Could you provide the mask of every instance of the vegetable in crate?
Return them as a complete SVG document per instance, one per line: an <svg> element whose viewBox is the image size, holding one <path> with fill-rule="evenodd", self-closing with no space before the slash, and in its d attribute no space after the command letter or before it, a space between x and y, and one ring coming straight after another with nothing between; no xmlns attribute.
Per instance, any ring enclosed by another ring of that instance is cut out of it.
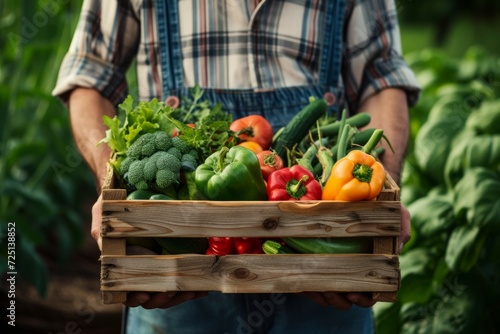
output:
<svg viewBox="0 0 500 334"><path fill-rule="evenodd" d="M171 138L169 135L162 131L158 131L153 133L147 133L139 137L126 151L126 158L121 162L119 170L119 175L127 184L129 188L140 190L150 190L159 193L163 193L175 198L173 187L180 182L180 174L181 170L196 170L198 157L196 151L189 146L178 137Z"/></svg>
<svg viewBox="0 0 500 334"><path fill-rule="evenodd" d="M289 164L287 155L287 151L291 150L302 141L316 121L327 113L328 105L324 99L311 99L310 103L306 106L290 120L281 132L273 140L272 147L283 160L287 166Z"/></svg>
<svg viewBox="0 0 500 334"><path fill-rule="evenodd" d="M244 147L250 150L254 153L257 154L263 151L263 150L262 146L258 143L254 141L246 141L239 143L238 146Z"/></svg>
<svg viewBox="0 0 500 334"><path fill-rule="evenodd" d="M234 240L236 254L261 254L263 253L261 240L259 238L253 237L237 237L233 238L233 242Z"/></svg>
<svg viewBox="0 0 500 334"><path fill-rule="evenodd" d="M252 115L240 118L233 121L230 126L230 130L234 132L237 137L242 141L250 141L258 143L263 150L267 150L270 146L273 138L273 129L271 125L263 116L257 115Z"/></svg>
<svg viewBox="0 0 500 334"><path fill-rule="evenodd" d="M274 172L269 176L267 186L267 192L269 200L274 201L287 200L291 201L302 200L320 200L322 195L322 191L320 183L316 180L311 172L302 166L296 165L278 170Z"/></svg>
<svg viewBox="0 0 500 334"><path fill-rule="evenodd" d="M284 168L284 164L282 159L277 155L275 151L266 150L261 152L257 153L257 157L259 161L261 168L262 175L265 181L267 181L270 174L277 170Z"/></svg>
<svg viewBox="0 0 500 334"><path fill-rule="evenodd" d="M273 255L278 254L292 254L296 253L294 250L287 246L284 242L280 242L273 240L266 240L262 245L262 249L265 254Z"/></svg>
<svg viewBox="0 0 500 334"><path fill-rule="evenodd" d="M309 254L339 254L362 253L372 253L373 241L369 238L288 238L283 238L283 239L287 245L298 253Z"/></svg>
<svg viewBox="0 0 500 334"><path fill-rule="evenodd" d="M386 173L383 165L379 162L369 153L380 140L383 134L382 130L377 130L369 141L362 150L355 150L351 151L344 157L337 161L334 165L330 176L323 189L322 200L340 200L349 201L372 200L376 198L381 191L385 181Z"/></svg>
<svg viewBox="0 0 500 334"><path fill-rule="evenodd" d="M194 180L199 191L209 200L238 201L252 201L267 200L266 187L261 172L259 162L256 155L251 151L243 147L237 146L230 148L224 147L207 158L204 163L198 166L195 171Z"/></svg>
<svg viewBox="0 0 500 334"><path fill-rule="evenodd" d="M205 254L212 255L218 255L220 256L232 254L262 254L262 244L259 238L251 237L209 237L208 240L208 244L209 246Z"/></svg>

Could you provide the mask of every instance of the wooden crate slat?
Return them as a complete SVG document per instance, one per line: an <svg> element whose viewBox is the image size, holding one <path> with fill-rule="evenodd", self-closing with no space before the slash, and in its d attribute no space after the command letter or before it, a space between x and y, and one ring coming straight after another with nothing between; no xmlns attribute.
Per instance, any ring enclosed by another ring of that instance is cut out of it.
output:
<svg viewBox="0 0 500 334"><path fill-rule="evenodd" d="M183 236L198 237L213 236L280 237L291 236L342 237L365 236L398 236L400 232L400 202L391 201L349 202L326 201L308 202L227 202L205 201L126 201L105 201L103 205L103 234L107 237L140 236L162 236L167 237Z"/></svg>
<svg viewBox="0 0 500 334"><path fill-rule="evenodd" d="M345 291L395 292L399 287L399 264L397 256L365 254L347 254L343 255L317 254L315 255L244 255L234 256L230 255L221 257L205 255L102 257L102 263L104 276L100 286L103 291L221 291L228 293L282 292L321 291Z"/></svg>

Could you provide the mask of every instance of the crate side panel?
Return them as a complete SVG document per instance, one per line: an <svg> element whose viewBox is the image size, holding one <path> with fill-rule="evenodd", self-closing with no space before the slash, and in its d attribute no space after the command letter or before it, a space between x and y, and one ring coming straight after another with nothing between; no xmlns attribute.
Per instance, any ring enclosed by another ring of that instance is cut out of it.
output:
<svg viewBox="0 0 500 334"><path fill-rule="evenodd" d="M352 202L325 201L299 202L273 202L269 201L253 202L180 201L103 201L103 229L106 237L140 236L153 236L174 237L178 236L193 237L225 236L232 237L238 236L249 237L283 237L287 236L322 237L345 237L362 236L371 237L400 235L401 211L400 203L395 201L374 201Z"/></svg>
<svg viewBox="0 0 500 334"><path fill-rule="evenodd" d="M328 291L353 292L357 291L374 292L395 292L399 286L399 263L397 257L382 255L361 255L357 254L345 255L316 255L232 255L222 257L201 255L102 257L104 275L101 282L101 290L106 291L219 291L227 293L288 292L317 291Z"/></svg>

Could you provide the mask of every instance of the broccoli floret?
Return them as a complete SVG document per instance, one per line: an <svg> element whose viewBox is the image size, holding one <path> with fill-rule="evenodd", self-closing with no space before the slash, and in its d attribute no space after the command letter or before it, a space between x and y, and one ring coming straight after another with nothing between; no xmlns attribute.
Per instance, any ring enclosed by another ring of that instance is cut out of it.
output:
<svg viewBox="0 0 500 334"><path fill-rule="evenodd" d="M131 163L135 160L130 157L126 157L121 163L119 169L119 171L121 175L125 175L128 171L131 164Z"/></svg>
<svg viewBox="0 0 500 334"><path fill-rule="evenodd" d="M158 171L156 175L156 183L159 188L165 188L169 187L175 183L179 181L178 175L172 171L167 169L162 169Z"/></svg>
<svg viewBox="0 0 500 334"><path fill-rule="evenodd" d="M174 172L179 171L181 166L180 161L178 158L173 155L166 152L162 152L163 154L159 156L157 160L156 161L156 167L160 170L165 169L170 170Z"/></svg>
<svg viewBox="0 0 500 334"><path fill-rule="evenodd" d="M140 159L144 157L152 155L156 151L155 146L155 137L154 133L146 133L137 138L135 142L128 148L127 152L127 156L136 159Z"/></svg>
<svg viewBox="0 0 500 334"><path fill-rule="evenodd" d="M149 189L149 185L148 184L145 180L143 180L139 181L139 182L135 184L135 188L139 190L147 190Z"/></svg>
<svg viewBox="0 0 500 334"><path fill-rule="evenodd" d="M139 182L144 180L144 170L145 160L134 160L130 165L128 172L128 182L132 185L136 187L136 186Z"/></svg>
<svg viewBox="0 0 500 334"><path fill-rule="evenodd" d="M148 133L141 136L131 145L127 151L127 157L121 162L120 171L128 185L136 189L152 189L162 191L169 191L171 186L180 182L180 174L181 168L185 170L194 170L197 166L197 157L196 150L184 143L181 139L176 137L172 138L164 132L158 131L154 133Z"/></svg>
<svg viewBox="0 0 500 334"><path fill-rule="evenodd" d="M172 140L172 145L178 149L182 154L188 153L192 148L192 147L186 144L181 138L177 137L173 137Z"/></svg>
<svg viewBox="0 0 500 334"><path fill-rule="evenodd" d="M197 161L197 156L190 153L186 153L188 154L184 154L181 159L181 168L186 171L194 171L196 168L198 164Z"/></svg>
<svg viewBox="0 0 500 334"><path fill-rule="evenodd" d="M156 132L155 133L155 147L157 151L168 151L172 146L172 138L166 133L162 131L158 131Z"/></svg>
<svg viewBox="0 0 500 334"><path fill-rule="evenodd" d="M141 150L141 155L144 157L148 157L155 153L156 151L155 143L152 141L150 142L144 143Z"/></svg>
<svg viewBox="0 0 500 334"><path fill-rule="evenodd" d="M152 155L154 156L149 157L145 163L143 171L144 175L144 180L146 181L150 181L154 180L155 177L158 169L157 170L156 163L156 159L152 158L156 155Z"/></svg>
<svg viewBox="0 0 500 334"><path fill-rule="evenodd" d="M179 160L181 159L183 154L182 154L180 150L175 147L172 147L166 152L173 155L179 159Z"/></svg>

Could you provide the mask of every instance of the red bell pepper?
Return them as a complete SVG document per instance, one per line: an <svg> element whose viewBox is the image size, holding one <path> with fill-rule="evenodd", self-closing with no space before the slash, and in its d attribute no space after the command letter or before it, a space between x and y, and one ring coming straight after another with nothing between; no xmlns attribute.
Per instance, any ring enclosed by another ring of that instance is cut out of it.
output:
<svg viewBox="0 0 500 334"><path fill-rule="evenodd" d="M277 170L270 174L267 185L267 191L268 199L272 201L283 201L288 200L292 201L301 200L321 200L322 194L322 188L319 182L315 179L313 174L305 168L299 165L294 165L294 166Z"/></svg>
<svg viewBox="0 0 500 334"><path fill-rule="evenodd" d="M240 237L236 238L228 237L209 237L208 240L209 246L205 254L212 255L219 255L219 256L231 254L259 254L263 253L262 248L261 242L259 238L254 238Z"/></svg>
<svg viewBox="0 0 500 334"><path fill-rule="evenodd" d="M232 254L234 251L234 243L231 237L210 237L209 236L208 241L209 246L206 252L206 254L211 255L225 255Z"/></svg>
<svg viewBox="0 0 500 334"><path fill-rule="evenodd" d="M261 240L258 238L253 237L251 238L244 237L240 237L238 238L234 238L234 242L237 254L261 254L263 253Z"/></svg>

